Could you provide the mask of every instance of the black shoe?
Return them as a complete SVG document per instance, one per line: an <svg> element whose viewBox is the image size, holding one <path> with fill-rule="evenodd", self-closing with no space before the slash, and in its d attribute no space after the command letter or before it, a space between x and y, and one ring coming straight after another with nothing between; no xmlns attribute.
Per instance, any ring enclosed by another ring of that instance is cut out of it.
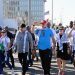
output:
<svg viewBox="0 0 75 75"><path fill-rule="evenodd" d="M38 61L39 60L37 56L36 61Z"/></svg>
<svg viewBox="0 0 75 75"><path fill-rule="evenodd" d="M33 64L31 63L30 62L29 67L32 67Z"/></svg>

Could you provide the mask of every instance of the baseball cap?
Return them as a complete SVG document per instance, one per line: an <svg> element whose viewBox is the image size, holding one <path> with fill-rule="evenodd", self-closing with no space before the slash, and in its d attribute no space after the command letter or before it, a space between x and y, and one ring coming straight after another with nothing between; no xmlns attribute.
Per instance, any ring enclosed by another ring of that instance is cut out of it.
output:
<svg viewBox="0 0 75 75"><path fill-rule="evenodd" d="M40 24L45 25L47 23L44 19Z"/></svg>

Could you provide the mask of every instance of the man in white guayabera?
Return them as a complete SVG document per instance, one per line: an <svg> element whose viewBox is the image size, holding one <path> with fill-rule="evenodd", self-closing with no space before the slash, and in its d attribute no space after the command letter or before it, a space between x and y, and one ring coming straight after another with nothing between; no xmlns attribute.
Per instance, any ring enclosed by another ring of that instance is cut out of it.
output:
<svg viewBox="0 0 75 75"><path fill-rule="evenodd" d="M73 60L74 66L75 68L75 20L74 23L73 27L69 33L68 37L73 37L73 41L72 48L73 55L71 56L73 56Z"/></svg>

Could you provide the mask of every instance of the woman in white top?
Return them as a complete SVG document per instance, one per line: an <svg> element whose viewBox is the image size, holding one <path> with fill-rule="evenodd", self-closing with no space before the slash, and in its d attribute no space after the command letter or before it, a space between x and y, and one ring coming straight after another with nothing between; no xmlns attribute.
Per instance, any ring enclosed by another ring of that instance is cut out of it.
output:
<svg viewBox="0 0 75 75"><path fill-rule="evenodd" d="M61 74L62 72L62 75L64 74L65 67L66 61L68 58L68 52L67 54L68 50L67 52L68 48L68 38L66 34L65 35L65 31L64 27L60 27L59 32L57 35L57 62L59 70L58 74Z"/></svg>

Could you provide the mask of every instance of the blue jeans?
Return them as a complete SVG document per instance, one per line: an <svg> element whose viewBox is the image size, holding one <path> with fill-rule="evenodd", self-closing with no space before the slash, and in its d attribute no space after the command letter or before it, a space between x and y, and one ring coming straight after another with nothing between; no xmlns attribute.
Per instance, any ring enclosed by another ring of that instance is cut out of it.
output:
<svg viewBox="0 0 75 75"><path fill-rule="evenodd" d="M11 69L14 68L12 66L9 62L9 52L8 50L6 57L4 58L6 58L5 62L7 66Z"/></svg>

